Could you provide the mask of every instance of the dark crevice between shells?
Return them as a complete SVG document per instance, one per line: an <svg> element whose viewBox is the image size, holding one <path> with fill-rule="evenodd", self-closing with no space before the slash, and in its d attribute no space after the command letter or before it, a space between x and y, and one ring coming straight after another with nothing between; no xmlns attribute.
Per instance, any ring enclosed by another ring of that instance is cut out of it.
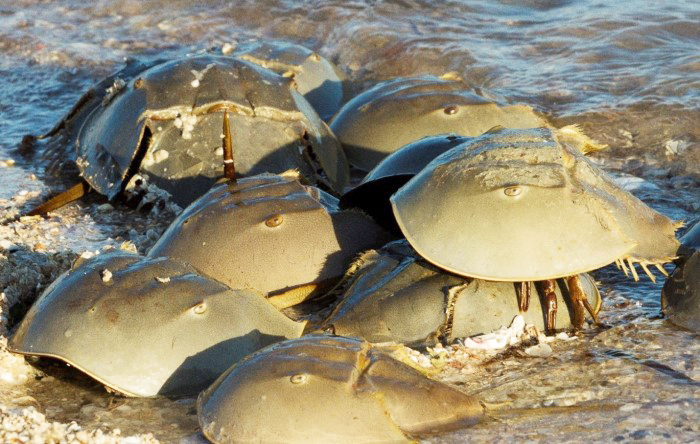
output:
<svg viewBox="0 0 700 444"><path fill-rule="evenodd" d="M316 179L308 181L311 183L315 183L318 188L334 196L338 197L338 193L332 189L331 182L314 151L314 147L307 130L304 130L300 138L300 142L303 147L302 155L304 159L314 172L315 178L308 178L311 179Z"/></svg>
<svg viewBox="0 0 700 444"><path fill-rule="evenodd" d="M149 148L152 137L152 132L148 126L144 126L143 134L136 152L128 169L122 181L120 193L123 193L129 181L139 170L142 162Z"/></svg>

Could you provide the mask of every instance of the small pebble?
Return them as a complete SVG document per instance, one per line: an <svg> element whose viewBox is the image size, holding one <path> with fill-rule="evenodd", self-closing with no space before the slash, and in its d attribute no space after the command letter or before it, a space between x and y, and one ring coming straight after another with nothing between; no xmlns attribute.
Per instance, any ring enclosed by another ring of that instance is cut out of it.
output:
<svg viewBox="0 0 700 444"><path fill-rule="evenodd" d="M156 241L158 240L160 236L158 232L155 229L151 228L152 229L148 229L146 233L146 236L149 240Z"/></svg>
<svg viewBox="0 0 700 444"><path fill-rule="evenodd" d="M639 440L645 438L651 433L647 430L642 429L634 432L630 434L630 437L636 440Z"/></svg>
<svg viewBox="0 0 700 444"><path fill-rule="evenodd" d="M556 335L555 336L556 339L567 341L572 341L577 339L577 336L570 336L565 332L561 332Z"/></svg>
<svg viewBox="0 0 700 444"><path fill-rule="evenodd" d="M110 270L106 269L105 269L101 271L101 277L103 282L106 283L110 282L112 279L112 274Z"/></svg>
<svg viewBox="0 0 700 444"><path fill-rule="evenodd" d="M15 381L15 379L11 372L3 372L1 373L0 374L0 380L3 382L10 383L14 383Z"/></svg>
<svg viewBox="0 0 700 444"><path fill-rule="evenodd" d="M114 210L114 207L109 203L105 203L98 206L97 209L100 212L109 212Z"/></svg>
<svg viewBox="0 0 700 444"><path fill-rule="evenodd" d="M222 47L221 50L222 54L227 55L233 52L235 46L229 43L225 43Z"/></svg>
<svg viewBox="0 0 700 444"><path fill-rule="evenodd" d="M3 250L11 251L14 249L16 249L16 245L10 241L6 239L2 239L1 241L0 239L0 248L5 249Z"/></svg>
<svg viewBox="0 0 700 444"><path fill-rule="evenodd" d="M552 353L552 349L547 343L542 343L537 345L529 347L525 349L525 353L530 356L535 357L549 357Z"/></svg>
<svg viewBox="0 0 700 444"><path fill-rule="evenodd" d="M641 406L640 404L630 403L623 405L619 408L620 411L627 412L637 410L642 407Z"/></svg>

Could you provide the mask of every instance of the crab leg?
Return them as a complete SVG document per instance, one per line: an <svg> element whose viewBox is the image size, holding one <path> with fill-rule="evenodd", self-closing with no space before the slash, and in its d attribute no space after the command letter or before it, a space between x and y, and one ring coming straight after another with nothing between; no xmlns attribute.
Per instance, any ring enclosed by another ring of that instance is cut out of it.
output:
<svg viewBox="0 0 700 444"><path fill-rule="evenodd" d="M232 138L228 114L228 110L224 110L223 124L224 146L224 174L225 178L235 183L235 166L233 158Z"/></svg>
<svg viewBox="0 0 700 444"><path fill-rule="evenodd" d="M522 313L527 311L529 307L530 298L531 294L531 281L524 281L520 283L520 290L518 296L519 311Z"/></svg>
<svg viewBox="0 0 700 444"><path fill-rule="evenodd" d="M597 317L587 298L580 279L578 275L566 277L566 280L573 307L573 324L575 329L582 329L585 319L585 310L589 313L597 324Z"/></svg>
<svg viewBox="0 0 700 444"><path fill-rule="evenodd" d="M546 280L542 281L542 290L544 294L546 315L545 322L546 332L554 332L556 327L557 301L555 292L556 284L555 280Z"/></svg>

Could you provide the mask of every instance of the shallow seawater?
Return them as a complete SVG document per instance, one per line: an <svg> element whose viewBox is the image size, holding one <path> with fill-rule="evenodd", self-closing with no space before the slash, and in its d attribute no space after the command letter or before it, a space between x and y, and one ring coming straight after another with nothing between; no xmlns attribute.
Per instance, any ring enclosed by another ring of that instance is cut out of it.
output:
<svg viewBox="0 0 700 444"><path fill-rule="evenodd" d="M279 38L306 45L334 61L348 77L350 90L355 94L382 80L400 76L454 72L486 97L531 105L560 125L576 123L610 150L595 155L597 161L649 205L675 220L697 221L700 216L700 8L697 2L522 0L445 1L436 6L425 0L283 1L138 1L54 2L23 0L0 5L0 161L14 160L14 165L0 166L0 208L36 201L58 185L37 167L36 155L18 150L24 135L47 133L91 85L121 66L126 58L152 59L180 55L251 38ZM586 429L593 440L692 441L700 415L698 337L658 319L662 278L656 285L643 276L637 284L611 266L595 273L605 294L603 328L589 331L572 343L557 344L552 358L501 357L458 383L469 393L481 393L492 402L511 400L514 410L469 430L434 439L438 442L471 439L478 441L514 440L576 441ZM112 400L99 388L85 383L57 382L48 390L46 378L19 389L40 404L49 419L64 422L74 420L91 427L120 427L129 433L151 433L166 442L197 435L191 400L177 403L166 400ZM127 227L121 230L103 219L95 208L104 202L98 198L70 207L65 213L71 224L58 225L46 242L59 252L78 253L129 238ZM144 421L138 413L147 411L161 418ZM135 228L143 236L150 227L145 222Z"/></svg>

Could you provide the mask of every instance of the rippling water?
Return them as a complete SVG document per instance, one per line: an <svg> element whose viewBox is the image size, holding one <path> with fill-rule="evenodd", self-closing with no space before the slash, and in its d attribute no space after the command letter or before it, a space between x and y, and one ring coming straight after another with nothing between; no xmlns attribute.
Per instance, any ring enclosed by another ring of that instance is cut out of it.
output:
<svg viewBox="0 0 700 444"><path fill-rule="evenodd" d="M280 38L309 46L338 64L348 77L354 94L381 80L407 75L457 73L486 96L529 104L550 116L556 124L579 123L594 137L612 148L597 159L613 174L630 174L645 180L634 192L660 211L676 219L698 220L700 211L700 2L628 0L624 2L592 0L468 1L445 1L436 6L430 1L202 1L192 5L190 1L17 1L0 4L0 159L15 158L17 167L0 169L0 198L8 198L23 189L46 190L47 184L30 176L41 171L13 151L25 134L46 132L90 85L120 66L125 58L150 58L179 55L249 38ZM639 319L658 314L660 285L646 282L636 286L607 268L596 275L613 298L637 302L624 318Z"/></svg>

